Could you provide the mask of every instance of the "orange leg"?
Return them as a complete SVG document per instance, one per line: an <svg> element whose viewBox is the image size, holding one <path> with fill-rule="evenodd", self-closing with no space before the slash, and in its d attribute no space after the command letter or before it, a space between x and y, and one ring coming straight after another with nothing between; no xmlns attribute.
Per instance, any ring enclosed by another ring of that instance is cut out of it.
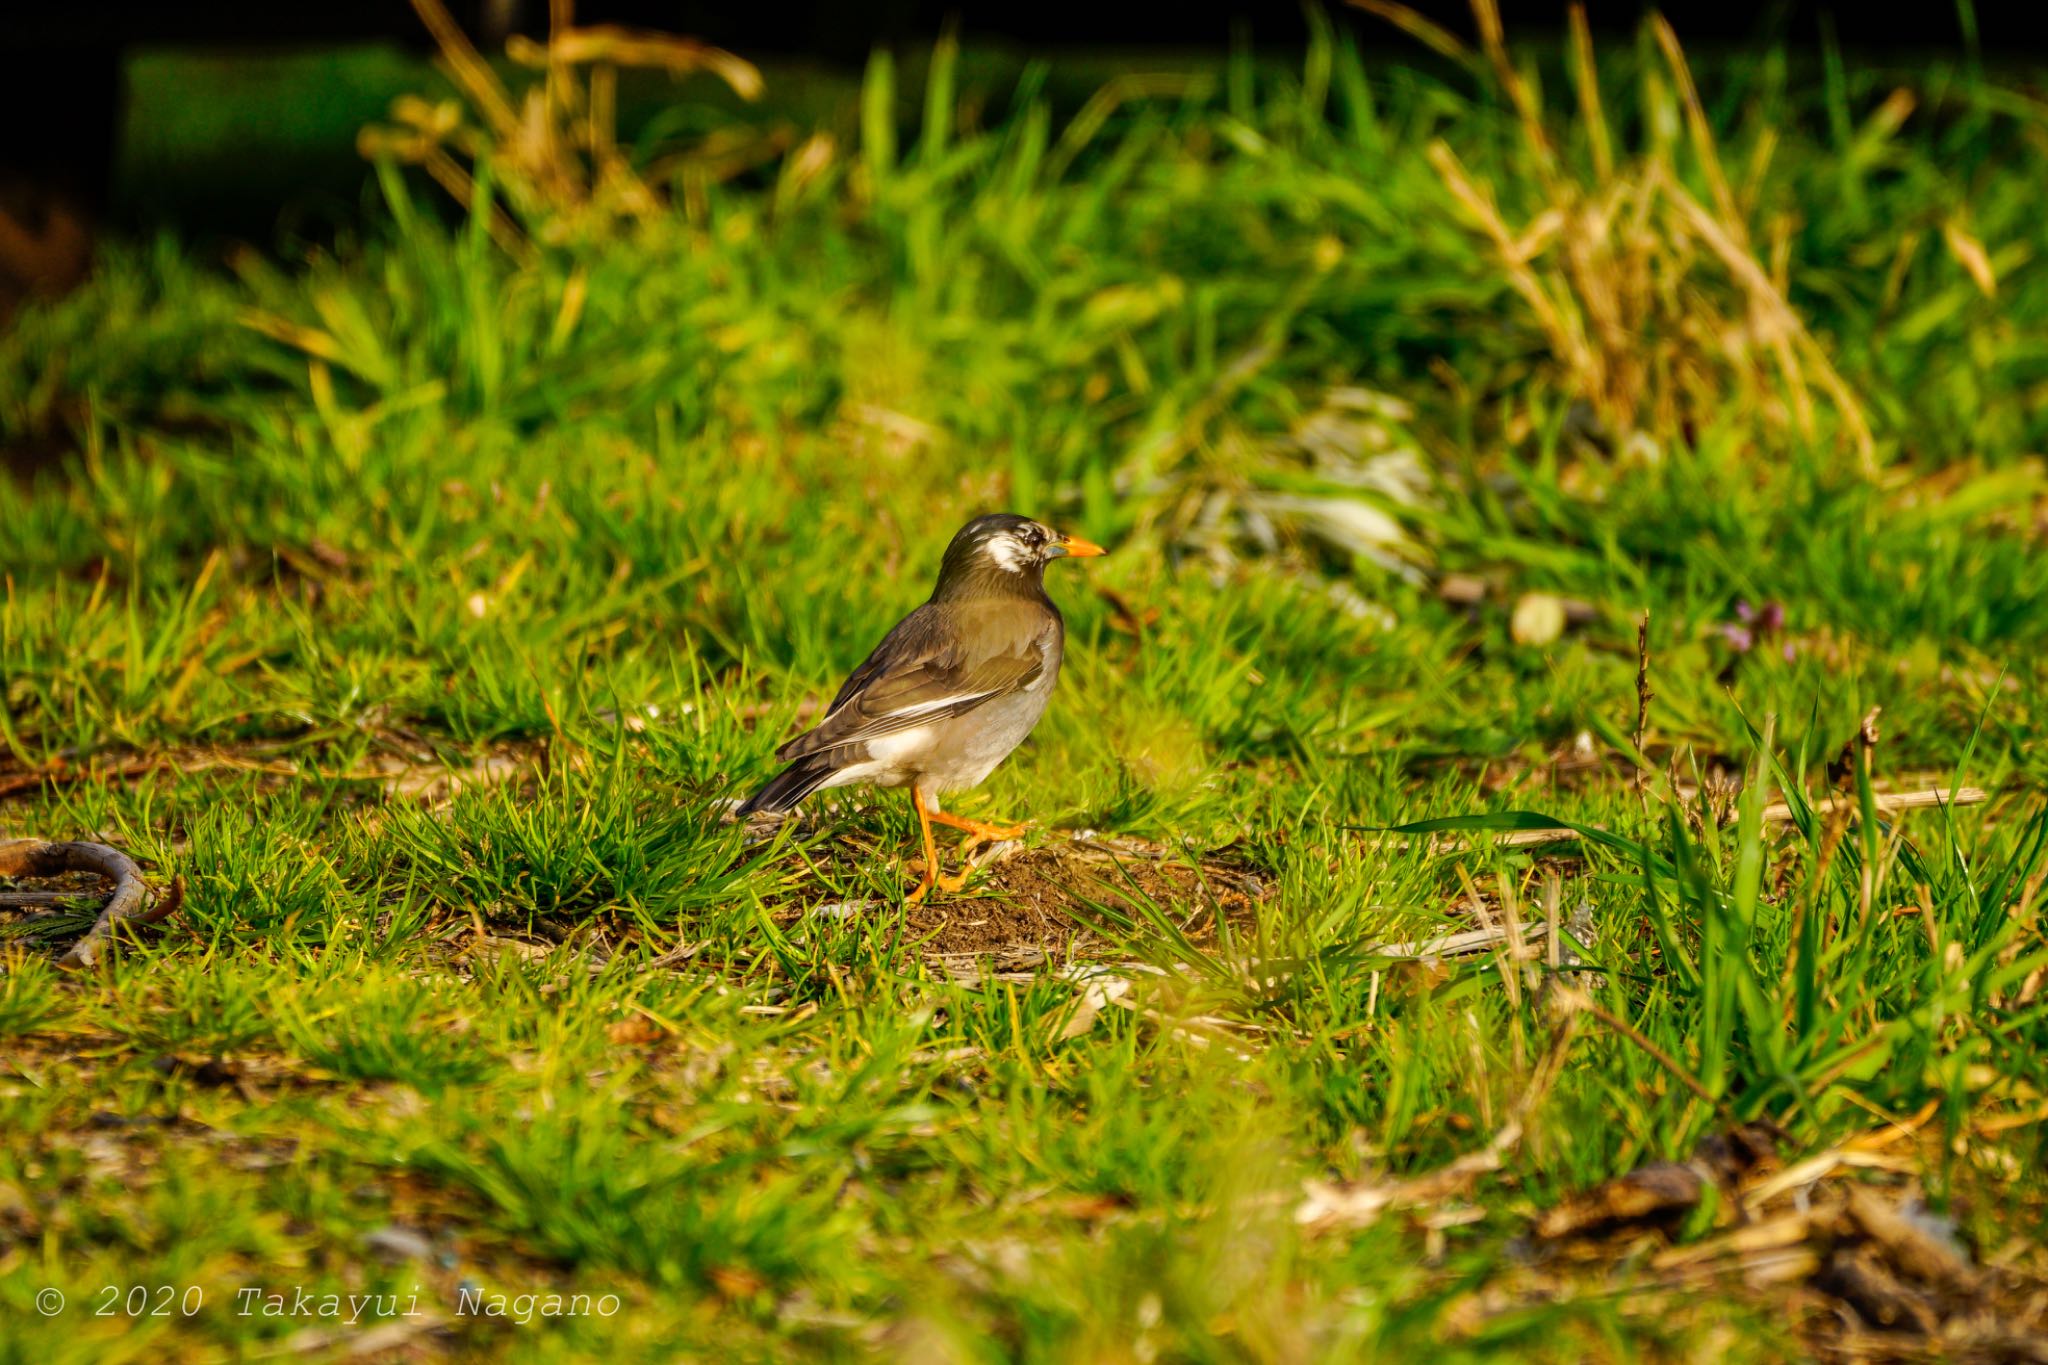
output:
<svg viewBox="0 0 2048 1365"><path fill-rule="evenodd" d="M1028 827L1027 823L1003 824L979 821L956 815L934 810L930 817L933 822L965 831L975 838L969 842L984 842L1004 840L1021 836Z"/></svg>
<svg viewBox="0 0 2048 1365"><path fill-rule="evenodd" d="M938 878L937 885L949 893L956 893L963 889L974 870L973 855L985 844L1018 837L1028 828L1025 824L1005 825L979 821L934 811L931 816L932 821L964 830L968 836L960 845L961 869L956 876Z"/></svg>
<svg viewBox="0 0 2048 1365"><path fill-rule="evenodd" d="M914 785L910 789L911 799L919 819L924 853L924 872L918 885L906 898L906 904L920 903L938 881L938 852L932 829L934 814L925 804L921 789Z"/></svg>
<svg viewBox="0 0 2048 1365"><path fill-rule="evenodd" d="M937 886L949 894L956 894L964 889L974 870L970 852L969 860L963 861L960 871L956 875L937 878ZM972 841L968 841L971 848Z"/></svg>

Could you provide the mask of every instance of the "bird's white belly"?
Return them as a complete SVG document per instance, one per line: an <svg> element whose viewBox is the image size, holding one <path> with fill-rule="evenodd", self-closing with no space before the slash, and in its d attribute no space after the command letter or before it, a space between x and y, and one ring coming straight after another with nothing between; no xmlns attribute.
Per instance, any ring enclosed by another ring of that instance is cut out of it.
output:
<svg viewBox="0 0 2048 1365"><path fill-rule="evenodd" d="M932 794L975 788L1023 742L1045 710L1057 678L1057 660L1029 687L960 715L866 741L867 759L839 770L821 786L834 787L864 783L887 787L923 783Z"/></svg>
<svg viewBox="0 0 2048 1365"><path fill-rule="evenodd" d="M924 774L938 791L964 790L978 785L1023 742L1045 711L1057 673L1051 668L1031 687L935 726L930 757L925 761Z"/></svg>

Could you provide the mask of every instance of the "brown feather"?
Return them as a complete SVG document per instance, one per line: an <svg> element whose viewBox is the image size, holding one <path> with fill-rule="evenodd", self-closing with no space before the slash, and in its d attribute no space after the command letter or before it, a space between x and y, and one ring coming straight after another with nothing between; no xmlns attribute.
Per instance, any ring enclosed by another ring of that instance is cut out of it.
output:
<svg viewBox="0 0 2048 1365"><path fill-rule="evenodd" d="M1031 684L1043 670L1044 656L1039 643L1048 627L1059 629L1059 615L1041 592L1033 598L1010 594L928 601L898 624L849 678L820 724L778 748L777 757L786 760L854 744L966 712ZM933 706L947 698L957 698L953 705Z"/></svg>

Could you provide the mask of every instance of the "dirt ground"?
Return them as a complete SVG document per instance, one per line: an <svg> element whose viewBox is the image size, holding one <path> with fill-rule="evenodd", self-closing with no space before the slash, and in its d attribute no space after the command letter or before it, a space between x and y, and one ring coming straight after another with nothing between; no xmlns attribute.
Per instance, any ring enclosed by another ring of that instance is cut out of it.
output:
<svg viewBox="0 0 2048 1365"><path fill-rule="evenodd" d="M1089 831L1053 831L985 848L976 857L977 874L959 894L939 893L904 910L904 927L927 955L944 958L974 957L1033 962L1086 956L1109 935L1141 926L1152 935L1165 923L1196 946L1214 943L1220 923L1248 927L1256 904L1271 893L1270 882L1230 848L1198 854L1135 838L1105 836ZM799 892L776 909L777 921L791 925L823 908L842 915L882 913L895 905L878 899L822 906ZM857 834L831 846L830 857L847 860L891 857L889 850L860 847ZM906 882L920 874L922 861L912 856L901 863ZM941 850L947 871L957 870L952 845Z"/></svg>

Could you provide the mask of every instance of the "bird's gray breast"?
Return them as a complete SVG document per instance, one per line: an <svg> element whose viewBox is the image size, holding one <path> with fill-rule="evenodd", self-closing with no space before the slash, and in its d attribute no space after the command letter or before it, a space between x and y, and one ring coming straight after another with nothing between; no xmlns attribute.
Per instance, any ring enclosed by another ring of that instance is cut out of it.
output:
<svg viewBox="0 0 2048 1365"><path fill-rule="evenodd" d="M960 790L976 786L1023 742L1044 712L1057 680L1063 657L1063 630L1056 616L1039 638L1043 667L1028 685L942 723L927 765L927 775L939 790Z"/></svg>

